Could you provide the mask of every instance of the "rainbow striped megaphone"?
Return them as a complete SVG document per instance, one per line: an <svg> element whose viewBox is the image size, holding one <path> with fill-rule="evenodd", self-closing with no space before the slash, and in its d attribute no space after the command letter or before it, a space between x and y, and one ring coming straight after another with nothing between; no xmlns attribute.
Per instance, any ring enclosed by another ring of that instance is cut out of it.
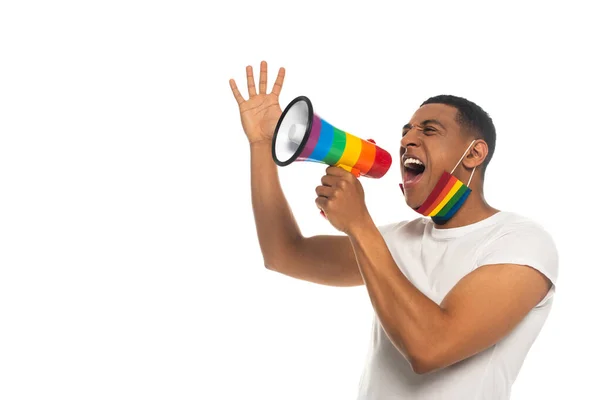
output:
<svg viewBox="0 0 600 400"><path fill-rule="evenodd" d="M299 96L290 102L281 115L275 129L272 145L272 155L276 164L280 166L286 166L295 161L309 161L327 164L331 166L338 166L352 173L357 177L364 176L375 178L379 178L385 175L389 169L392 161L390 154L378 146L371 139L365 140L359 138L335 127L314 113L311 101L305 96Z"/></svg>

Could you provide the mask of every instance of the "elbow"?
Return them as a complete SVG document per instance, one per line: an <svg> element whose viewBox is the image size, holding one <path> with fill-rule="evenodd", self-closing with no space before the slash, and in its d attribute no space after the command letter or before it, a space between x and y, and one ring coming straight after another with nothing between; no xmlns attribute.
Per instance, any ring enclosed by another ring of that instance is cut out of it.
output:
<svg viewBox="0 0 600 400"><path fill-rule="evenodd" d="M437 369L437 367L432 363L428 361L424 360L416 360L414 359L410 361L410 364L413 372L418 375L424 375L429 373Z"/></svg>
<svg viewBox="0 0 600 400"><path fill-rule="evenodd" d="M293 241L278 245L277 247L272 247L268 249L263 249L262 253L263 259L263 264L266 269L279 272L288 269L286 266L295 258L293 254L298 254L297 247L297 241Z"/></svg>
<svg viewBox="0 0 600 400"><path fill-rule="evenodd" d="M279 271L282 264L282 258L280 257L270 256L264 255L263 258L263 264L266 269L272 271Z"/></svg>
<svg viewBox="0 0 600 400"><path fill-rule="evenodd" d="M271 271L275 271L279 263L279 257L272 251L268 251L264 249L262 249L262 258L263 264L266 269Z"/></svg>
<svg viewBox="0 0 600 400"><path fill-rule="evenodd" d="M275 266L276 264L272 258L268 257L267 257L263 255L263 263L264 267L268 270L274 271L275 270Z"/></svg>
<svg viewBox="0 0 600 400"><path fill-rule="evenodd" d="M263 262L264 266L267 270L274 271L275 271L275 269L274 264L268 261L266 260L268 259L263 259Z"/></svg>
<svg viewBox="0 0 600 400"><path fill-rule="evenodd" d="M436 370L440 369L442 366L438 356L437 358L430 348L429 350L422 350L409 355L407 358L411 366L412 370L415 374L422 375L427 374Z"/></svg>

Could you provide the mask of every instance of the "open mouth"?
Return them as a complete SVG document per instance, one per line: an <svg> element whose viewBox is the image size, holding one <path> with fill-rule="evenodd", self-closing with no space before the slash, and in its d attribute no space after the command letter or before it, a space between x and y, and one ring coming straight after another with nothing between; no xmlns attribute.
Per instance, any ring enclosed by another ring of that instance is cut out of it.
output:
<svg viewBox="0 0 600 400"><path fill-rule="evenodd" d="M424 163L420 160L414 157L405 157L403 164L404 168L404 172L403 181L405 186L409 186L418 182L422 176L426 168Z"/></svg>

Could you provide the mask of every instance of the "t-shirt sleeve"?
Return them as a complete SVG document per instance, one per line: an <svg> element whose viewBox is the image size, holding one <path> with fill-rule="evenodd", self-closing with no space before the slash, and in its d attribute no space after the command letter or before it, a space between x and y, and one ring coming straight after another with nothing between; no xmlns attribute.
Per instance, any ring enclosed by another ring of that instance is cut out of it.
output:
<svg viewBox="0 0 600 400"><path fill-rule="evenodd" d="M400 223L395 222L393 223L386 223L378 225L377 228L382 235L384 235L386 234Z"/></svg>
<svg viewBox="0 0 600 400"><path fill-rule="evenodd" d="M402 221L388 222L383 223L376 226L379 231L384 237L391 232L399 228L409 222L408 220L400 220Z"/></svg>
<svg viewBox="0 0 600 400"><path fill-rule="evenodd" d="M554 295L556 283L558 276L558 253L554 240L548 232L534 222L517 226L510 229L499 237L492 240L484 246L477 260L477 267L492 264L516 264L529 266L537 270L543 274L552 282L552 286L545 297L537 306L541 306Z"/></svg>

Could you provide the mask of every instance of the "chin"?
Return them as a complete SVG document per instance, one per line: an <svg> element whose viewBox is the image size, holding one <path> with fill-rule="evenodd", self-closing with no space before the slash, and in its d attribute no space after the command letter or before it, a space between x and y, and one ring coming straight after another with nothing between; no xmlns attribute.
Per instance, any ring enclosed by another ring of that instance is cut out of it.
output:
<svg viewBox="0 0 600 400"><path fill-rule="evenodd" d="M420 207L421 203L417 202L415 202L411 203L407 202L407 205L414 210L416 210Z"/></svg>
<svg viewBox="0 0 600 400"><path fill-rule="evenodd" d="M407 193L405 196L405 200L407 205L411 208L413 209L417 209L422 203L417 197L415 194L414 194Z"/></svg>

